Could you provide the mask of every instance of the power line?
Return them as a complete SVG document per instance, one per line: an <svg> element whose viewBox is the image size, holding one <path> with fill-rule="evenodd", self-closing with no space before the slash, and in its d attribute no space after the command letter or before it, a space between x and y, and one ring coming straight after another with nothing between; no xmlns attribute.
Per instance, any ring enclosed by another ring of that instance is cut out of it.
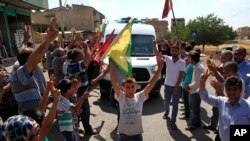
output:
<svg viewBox="0 0 250 141"><path fill-rule="evenodd" d="M249 10L250 10L250 8L248 8L246 9L241 11L233 15L226 18L224 19L228 19L236 16L240 14Z"/></svg>

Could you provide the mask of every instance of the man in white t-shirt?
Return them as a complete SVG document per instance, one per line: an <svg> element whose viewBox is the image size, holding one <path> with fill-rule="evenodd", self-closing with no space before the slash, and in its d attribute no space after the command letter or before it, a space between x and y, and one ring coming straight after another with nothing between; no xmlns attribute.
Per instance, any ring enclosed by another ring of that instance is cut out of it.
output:
<svg viewBox="0 0 250 141"><path fill-rule="evenodd" d="M173 129L177 129L177 127L175 123L178 110L178 103L182 93L181 83L183 80L186 65L184 60L180 58L180 51L178 46L172 46L170 51L172 56L163 56L166 64L166 75L164 84L165 86L165 94L164 99L165 109L165 113L163 117L165 119L170 118L168 117L169 111L169 107L171 99L172 99L172 104L173 108L171 116L170 125L172 128Z"/></svg>

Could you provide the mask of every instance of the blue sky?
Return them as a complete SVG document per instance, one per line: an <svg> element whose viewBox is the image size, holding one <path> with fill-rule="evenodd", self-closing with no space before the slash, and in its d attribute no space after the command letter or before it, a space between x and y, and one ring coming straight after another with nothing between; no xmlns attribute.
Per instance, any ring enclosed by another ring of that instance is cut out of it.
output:
<svg viewBox="0 0 250 141"><path fill-rule="evenodd" d="M194 19L199 16L205 16L211 13L215 13L218 17L223 19L227 25L232 26L235 30L239 27L250 26L250 0L173 0L174 13L176 18L185 18L187 24L190 19ZM94 8L102 13L110 20L118 19L122 17L128 17L128 16L140 18L161 18L162 13L165 0L66 0L66 4L81 4L94 7ZM59 7L59 0L49 0L49 8ZM171 11L167 19L162 19L170 22L170 20L173 16ZM65 3L65 0L62 0L63 4Z"/></svg>

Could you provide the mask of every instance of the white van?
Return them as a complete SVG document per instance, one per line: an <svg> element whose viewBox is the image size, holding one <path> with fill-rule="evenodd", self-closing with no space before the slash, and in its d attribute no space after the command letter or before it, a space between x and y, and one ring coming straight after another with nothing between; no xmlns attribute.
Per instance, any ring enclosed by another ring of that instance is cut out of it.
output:
<svg viewBox="0 0 250 141"><path fill-rule="evenodd" d="M134 23L132 27L132 38L131 59L133 77L136 79L138 86L138 91L144 88L147 84L155 71L157 66L156 57L153 50L152 45L153 41L156 37L155 28L151 25L139 23ZM112 23L107 25L104 34L104 42L115 28L114 36L115 35L114 37L119 34L124 27L125 27L126 23ZM110 75L108 74L103 78L105 79L100 80L100 91L102 96L106 97L110 92L111 88ZM161 78L160 76L155 86L152 90L151 93L155 94L159 94L160 93L161 83ZM108 60L107 57L104 61L105 64L108 64Z"/></svg>

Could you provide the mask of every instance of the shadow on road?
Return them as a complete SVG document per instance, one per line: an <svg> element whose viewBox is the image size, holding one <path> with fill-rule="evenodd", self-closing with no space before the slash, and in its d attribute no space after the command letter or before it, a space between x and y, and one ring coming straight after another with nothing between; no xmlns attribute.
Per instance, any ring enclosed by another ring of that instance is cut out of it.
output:
<svg viewBox="0 0 250 141"><path fill-rule="evenodd" d="M203 123L209 124L210 122L210 117L208 115L207 110L202 107L201 108L201 119ZM212 111L212 108L211 109Z"/></svg>
<svg viewBox="0 0 250 141"><path fill-rule="evenodd" d="M117 141L119 139L118 136L117 132L117 128L116 128L111 132L110 133L110 137L111 137L113 141Z"/></svg>
<svg viewBox="0 0 250 141"><path fill-rule="evenodd" d="M102 98L98 98L97 100L93 102L93 104L100 107L101 111L105 112L110 113L116 114L116 110L112 107L110 101L107 99Z"/></svg>
<svg viewBox="0 0 250 141"><path fill-rule="evenodd" d="M170 135L174 140L181 141L190 141L194 139L198 141L214 141L207 135L205 135L210 133L208 131L201 128L196 129L196 130L191 131L189 132L193 135L190 137L189 137L182 132L181 130L177 129L175 129L175 130L170 127L170 120L169 118L166 122L168 130L168 131Z"/></svg>
<svg viewBox="0 0 250 141"><path fill-rule="evenodd" d="M143 115L150 115L163 112L164 111L164 107L163 105L164 101L161 95L157 95L157 96L148 97L150 98L148 100L144 102L143 109Z"/></svg>

